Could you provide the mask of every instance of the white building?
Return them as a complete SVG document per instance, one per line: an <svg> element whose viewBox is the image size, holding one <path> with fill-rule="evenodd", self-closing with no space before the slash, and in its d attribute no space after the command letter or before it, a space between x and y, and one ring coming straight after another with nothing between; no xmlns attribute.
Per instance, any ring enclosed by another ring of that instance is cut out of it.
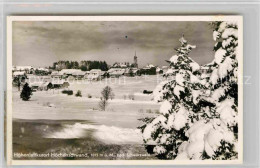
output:
<svg viewBox="0 0 260 168"><path fill-rule="evenodd" d="M156 73L158 74L163 73L163 71L160 67L156 67Z"/></svg>
<svg viewBox="0 0 260 168"><path fill-rule="evenodd" d="M120 63L117 62L113 64L112 67L113 68L125 68L130 67L130 63L128 62L126 62Z"/></svg>
<svg viewBox="0 0 260 168"><path fill-rule="evenodd" d="M35 69L31 66L13 66L12 68L12 72L14 72L21 71L19 72L23 71L27 74L32 73L34 70Z"/></svg>
<svg viewBox="0 0 260 168"><path fill-rule="evenodd" d="M82 71L79 69L63 69L59 72L64 75L71 76L76 73L77 73Z"/></svg>
<svg viewBox="0 0 260 168"><path fill-rule="evenodd" d="M24 71L15 71L17 72L13 72L13 77L26 77L26 72Z"/></svg>
<svg viewBox="0 0 260 168"><path fill-rule="evenodd" d="M83 79L84 77L88 72L86 71L75 71L77 72L73 72L72 75L75 79Z"/></svg>
<svg viewBox="0 0 260 168"><path fill-rule="evenodd" d="M35 68L40 71L49 72L49 69L45 68L40 68L42 67L38 68Z"/></svg>
<svg viewBox="0 0 260 168"><path fill-rule="evenodd" d="M51 74L51 77L54 78L59 78L59 79L63 78L63 74L57 71L53 71Z"/></svg>
<svg viewBox="0 0 260 168"><path fill-rule="evenodd" d="M110 77L119 77L123 75L124 75L125 71L126 71L126 69L120 68L112 68L108 70L108 73Z"/></svg>
<svg viewBox="0 0 260 168"><path fill-rule="evenodd" d="M50 82L31 82L33 83L29 83L29 85L32 89L32 91L36 91L39 90L41 91L46 90L44 91L48 90L48 87L47 87Z"/></svg>
<svg viewBox="0 0 260 168"><path fill-rule="evenodd" d="M63 69L60 71L54 71L51 73L51 77L54 78L58 78L62 79L63 77L63 79L70 78L74 78L81 79L85 76L87 72L83 71L79 69Z"/></svg>
<svg viewBox="0 0 260 168"><path fill-rule="evenodd" d="M105 73L107 72L103 71L99 70L101 69L93 69L88 72L86 72L86 74L84 78L88 80L100 80L104 78L105 77Z"/></svg>
<svg viewBox="0 0 260 168"><path fill-rule="evenodd" d="M155 66L153 64L149 64L145 67L147 68L151 69L149 68L154 68Z"/></svg>
<svg viewBox="0 0 260 168"><path fill-rule="evenodd" d="M137 68L127 68L124 73L125 76L134 76L138 75L139 71L139 69Z"/></svg>

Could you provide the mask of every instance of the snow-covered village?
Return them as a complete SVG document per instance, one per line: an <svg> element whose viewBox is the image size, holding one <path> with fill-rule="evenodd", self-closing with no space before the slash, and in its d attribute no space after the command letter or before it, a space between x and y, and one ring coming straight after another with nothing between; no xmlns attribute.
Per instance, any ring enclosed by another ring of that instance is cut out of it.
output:
<svg viewBox="0 0 260 168"><path fill-rule="evenodd" d="M19 160L147 160L237 160L240 152L239 140L238 59L238 26L236 22L197 22L138 23L134 22L121 24L117 23L69 23L22 23L14 25L14 32L19 32L20 36L14 34L14 53L12 70L13 148L13 158ZM73 32L65 37L64 31L67 35L72 28ZM81 39L73 41L75 37Z"/></svg>
<svg viewBox="0 0 260 168"><path fill-rule="evenodd" d="M33 90L34 91L49 90L48 85L53 87L55 89L64 88L68 88L70 83L75 82L80 80L83 83L82 81L88 82L95 81L100 81L111 78L111 79L123 77L139 77L147 75L161 75L167 72L169 66L163 66L159 67L149 63L145 66L141 68L138 68L138 58L135 53L133 57L133 63L125 62L116 62L112 65L108 65L105 61L79 61L81 62L73 61L60 61L53 63L53 67L44 67L22 66L12 66L12 75L14 83L18 86L18 90L20 90L20 83L28 83ZM200 69L203 71L206 69Z"/></svg>

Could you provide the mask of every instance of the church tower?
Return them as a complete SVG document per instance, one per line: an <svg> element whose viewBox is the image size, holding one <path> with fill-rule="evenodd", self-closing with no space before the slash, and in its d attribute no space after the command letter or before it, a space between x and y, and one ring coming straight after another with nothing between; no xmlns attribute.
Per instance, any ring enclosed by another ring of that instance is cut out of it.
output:
<svg viewBox="0 0 260 168"><path fill-rule="evenodd" d="M137 68L138 68L137 58L136 54L136 50L135 52L134 61L134 67Z"/></svg>

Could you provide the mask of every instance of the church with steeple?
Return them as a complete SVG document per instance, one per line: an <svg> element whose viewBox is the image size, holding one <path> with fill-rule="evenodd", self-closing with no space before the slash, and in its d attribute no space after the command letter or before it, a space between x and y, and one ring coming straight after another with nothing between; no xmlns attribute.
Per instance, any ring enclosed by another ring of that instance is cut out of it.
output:
<svg viewBox="0 0 260 168"><path fill-rule="evenodd" d="M139 68L138 67L137 59L136 52L135 50L134 63L135 64L133 64L135 68Z"/></svg>

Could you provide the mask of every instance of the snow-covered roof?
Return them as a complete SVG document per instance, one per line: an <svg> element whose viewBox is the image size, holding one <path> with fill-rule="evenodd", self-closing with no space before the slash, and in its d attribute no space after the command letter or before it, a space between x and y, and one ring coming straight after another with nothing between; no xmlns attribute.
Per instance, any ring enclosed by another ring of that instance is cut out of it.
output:
<svg viewBox="0 0 260 168"><path fill-rule="evenodd" d="M106 72L110 73L119 69L121 68L112 68L110 69Z"/></svg>
<svg viewBox="0 0 260 168"><path fill-rule="evenodd" d="M62 76L63 74L57 71L53 71L51 74L51 76Z"/></svg>
<svg viewBox="0 0 260 168"><path fill-rule="evenodd" d="M125 73L126 69L118 68L111 68L111 70L110 68L108 72L111 74L116 75L121 75Z"/></svg>
<svg viewBox="0 0 260 168"><path fill-rule="evenodd" d="M157 67L156 70L156 72L158 72L162 70L161 68Z"/></svg>
<svg viewBox="0 0 260 168"><path fill-rule="evenodd" d="M85 76L89 75L90 73L90 71L85 71Z"/></svg>
<svg viewBox="0 0 260 168"><path fill-rule="evenodd" d="M147 68L151 68L156 67L154 65L150 64L149 64L145 67Z"/></svg>
<svg viewBox="0 0 260 168"><path fill-rule="evenodd" d="M51 81L51 76L38 76L30 74L27 75L28 81L41 81L42 82Z"/></svg>
<svg viewBox="0 0 260 168"><path fill-rule="evenodd" d="M13 69L19 71L21 71L33 69L33 67L31 66L14 66Z"/></svg>
<svg viewBox="0 0 260 168"><path fill-rule="evenodd" d="M125 72L123 73L130 73L130 69L132 72L133 73L135 73L139 70L136 68L129 68L125 69Z"/></svg>
<svg viewBox="0 0 260 168"><path fill-rule="evenodd" d="M134 69L132 70L134 74L135 73L136 73L140 70L138 69Z"/></svg>
<svg viewBox="0 0 260 168"><path fill-rule="evenodd" d="M31 82L33 83L29 83L30 88L31 87L34 86L41 87L45 87L51 82Z"/></svg>
<svg viewBox="0 0 260 168"><path fill-rule="evenodd" d="M13 75L16 76L20 76L25 75L25 72L23 71L19 72L21 71L16 71L18 72L13 72Z"/></svg>
<svg viewBox="0 0 260 168"><path fill-rule="evenodd" d="M62 74L71 74L79 72L81 72L81 70L79 69L63 69L59 72Z"/></svg>
<svg viewBox="0 0 260 168"><path fill-rule="evenodd" d="M86 73L86 71L76 71L78 72L73 72L72 75L83 75L83 77Z"/></svg>
<svg viewBox="0 0 260 168"><path fill-rule="evenodd" d="M88 74L91 75L99 75L97 76L101 75L104 75L106 72L99 69L94 69L90 70Z"/></svg>
<svg viewBox="0 0 260 168"><path fill-rule="evenodd" d="M93 72L101 72L101 70L99 69L93 69L89 71L92 73Z"/></svg>
<svg viewBox="0 0 260 168"><path fill-rule="evenodd" d="M50 70L46 68L36 68L37 70L44 71L48 72Z"/></svg>
<svg viewBox="0 0 260 168"><path fill-rule="evenodd" d="M91 70L89 74L84 77L90 80L93 80L98 79L103 75L105 74L105 71L101 71L100 69L95 69Z"/></svg>
<svg viewBox="0 0 260 168"><path fill-rule="evenodd" d="M129 66L129 63L127 61L126 63L124 62L122 63L114 63L112 66L112 67L116 67L125 68Z"/></svg>

